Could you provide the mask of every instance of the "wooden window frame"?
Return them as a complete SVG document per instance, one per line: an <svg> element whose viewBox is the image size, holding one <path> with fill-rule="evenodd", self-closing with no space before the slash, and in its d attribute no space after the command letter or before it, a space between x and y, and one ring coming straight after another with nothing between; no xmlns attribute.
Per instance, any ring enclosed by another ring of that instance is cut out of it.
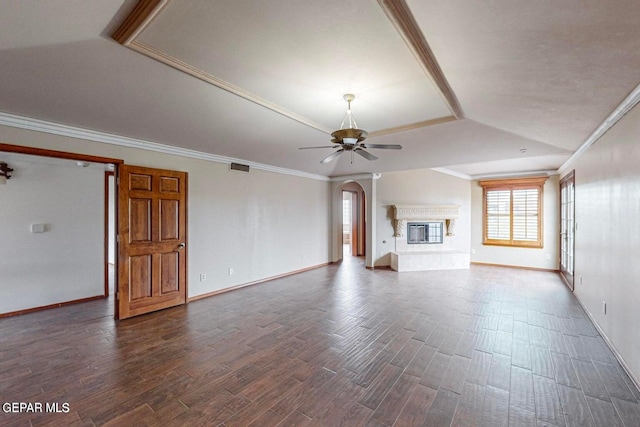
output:
<svg viewBox="0 0 640 427"><path fill-rule="evenodd" d="M488 180L479 181L479 185L483 187L483 245L506 246L512 247L535 248L543 248L543 228L544 219L543 215L544 185L548 177L533 177L529 178L505 179ZM538 228L537 233L538 239L535 241L513 240L513 190L526 190L528 189L534 189L538 190ZM510 240L489 239L487 235L488 230L487 221L487 191L509 191L511 200L509 219L510 224L509 231Z"/></svg>

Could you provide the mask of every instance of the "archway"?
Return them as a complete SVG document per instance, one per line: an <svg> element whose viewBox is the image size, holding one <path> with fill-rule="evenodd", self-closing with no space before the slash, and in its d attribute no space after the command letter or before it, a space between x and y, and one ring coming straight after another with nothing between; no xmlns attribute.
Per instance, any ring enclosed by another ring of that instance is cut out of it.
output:
<svg viewBox="0 0 640 427"><path fill-rule="evenodd" d="M364 189L357 182L350 182L342 185L342 229L343 257L348 255L353 256L365 256L366 252L366 202Z"/></svg>
<svg viewBox="0 0 640 427"><path fill-rule="evenodd" d="M331 258L332 262L337 262L343 259L343 189L350 191L349 189L356 189L361 193L362 197L359 203L362 207L361 235L362 237L363 253L365 257L365 266L368 268L374 268L374 255L376 252L376 213L375 209L376 203L376 181L380 176L380 174L363 174L346 177L334 178L332 185L332 205Z"/></svg>

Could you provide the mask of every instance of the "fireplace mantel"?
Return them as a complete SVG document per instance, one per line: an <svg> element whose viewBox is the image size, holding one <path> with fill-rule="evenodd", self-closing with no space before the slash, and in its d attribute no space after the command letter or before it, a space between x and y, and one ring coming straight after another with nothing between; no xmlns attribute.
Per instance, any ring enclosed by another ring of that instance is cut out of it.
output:
<svg viewBox="0 0 640 427"><path fill-rule="evenodd" d="M431 220L441 220L445 222L447 236L454 236L455 221L458 217L459 213L459 205L393 205L394 211L394 219L396 222L394 237L403 237L408 221Z"/></svg>

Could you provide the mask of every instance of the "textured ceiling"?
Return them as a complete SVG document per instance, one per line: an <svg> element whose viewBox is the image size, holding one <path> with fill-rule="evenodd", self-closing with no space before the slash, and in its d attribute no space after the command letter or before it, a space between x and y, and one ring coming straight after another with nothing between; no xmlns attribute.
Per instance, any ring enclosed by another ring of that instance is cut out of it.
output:
<svg viewBox="0 0 640 427"><path fill-rule="evenodd" d="M352 107L370 132L452 115L440 95L378 5L368 0L308 2L293 0L279 0L275 2L251 2L252 7L244 7L235 1L170 2L136 38L139 43L174 60L187 64L208 75L239 88L252 96L258 97L308 119L328 131L335 130L343 118L346 106L341 94L355 92L358 96Z"/></svg>
<svg viewBox="0 0 640 427"><path fill-rule="evenodd" d="M346 107L341 95L349 91L356 94L353 110L360 127L371 132L453 115L437 89L377 0L339 1L171 1L139 37L138 41L241 90L250 96L242 97L118 44L111 36L137 4L133 1L26 1L0 3L0 111L189 149L328 176L434 167L446 168L471 175L557 169L640 81L640 3L633 1L602 2L505 0L488 2L407 0L407 5L467 118L370 137L369 143L402 143L403 151L371 150L380 160L370 162L358 156L352 165L346 155L327 165L318 162L332 150L301 150L297 147L329 145L328 131L338 128ZM251 96L283 109L284 115L251 100Z"/></svg>

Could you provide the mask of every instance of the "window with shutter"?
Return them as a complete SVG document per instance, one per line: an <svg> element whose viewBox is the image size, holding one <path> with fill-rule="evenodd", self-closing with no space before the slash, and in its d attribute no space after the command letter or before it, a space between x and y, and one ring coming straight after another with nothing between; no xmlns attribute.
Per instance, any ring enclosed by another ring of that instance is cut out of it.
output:
<svg viewBox="0 0 640 427"><path fill-rule="evenodd" d="M543 248L542 224L543 220L542 213L543 188L546 177L482 181L478 182L483 188L483 244Z"/></svg>

